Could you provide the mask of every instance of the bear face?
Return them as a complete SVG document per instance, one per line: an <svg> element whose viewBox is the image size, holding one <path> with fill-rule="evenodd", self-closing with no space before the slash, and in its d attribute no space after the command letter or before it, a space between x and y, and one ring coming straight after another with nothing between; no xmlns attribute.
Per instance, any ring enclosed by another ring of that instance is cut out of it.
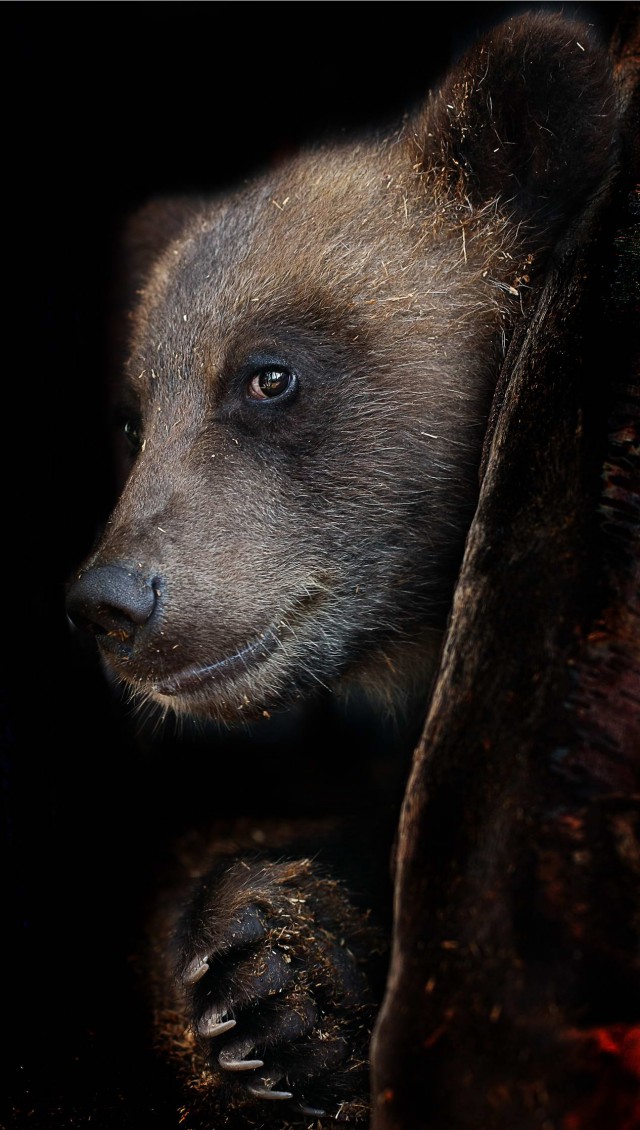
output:
<svg viewBox="0 0 640 1130"><path fill-rule="evenodd" d="M137 694L175 712L229 720L270 710L321 685L347 689L355 684L397 707L427 686L473 506L486 412L513 321L521 316L547 253L567 215L603 179L610 156L611 96L602 59L579 42L584 30L551 18L532 17L511 23L453 72L442 91L393 132L306 152L220 200L153 208L135 224L130 241L153 248L135 308L123 401L132 462L128 481L98 549L82 569L70 596L72 618L92 624L108 666ZM603 119L595 146L585 112L591 104ZM580 152L582 173L577 189L573 165ZM581 115L567 109L568 90Z"/></svg>
<svg viewBox="0 0 640 1130"><path fill-rule="evenodd" d="M448 603L449 589L470 507L486 409L487 355L494 366L505 313L495 276L501 266L513 271L503 244L486 243L486 224L506 226L494 211L479 235L469 229L467 259L460 230L434 231L433 215L414 203L410 216L402 173L410 146L400 140L382 152L363 150L354 174L347 151L302 157L293 168L259 182L232 201L198 211L155 264L136 315L126 390L134 458L130 478L93 566L122 560L154 587L153 614L133 634L100 636L110 663L135 689L179 710L229 716L272 708L292 692L349 677L407 688L410 677L425 681L425 664ZM412 250L419 242L426 253L417 259ZM479 354L470 345L485 341Z"/></svg>

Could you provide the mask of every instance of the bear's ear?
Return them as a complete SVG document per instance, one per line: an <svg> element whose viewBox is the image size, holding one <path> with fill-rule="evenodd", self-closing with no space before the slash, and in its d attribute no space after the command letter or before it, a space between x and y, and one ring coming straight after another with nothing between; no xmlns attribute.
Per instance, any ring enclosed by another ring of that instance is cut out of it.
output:
<svg viewBox="0 0 640 1130"><path fill-rule="evenodd" d="M130 319L140 303L142 292L148 281L154 264L171 243L180 236L193 217L196 206L189 197L152 198L125 220L120 230L113 262L109 303L110 309L111 369L118 374L129 351Z"/></svg>
<svg viewBox="0 0 640 1130"><path fill-rule="evenodd" d="M198 210L198 203L194 198L177 196L152 198L129 217L122 230L120 244L120 273L128 288L134 291L144 285L155 262L171 243L181 235Z"/></svg>
<svg viewBox="0 0 640 1130"><path fill-rule="evenodd" d="M518 222L523 219L546 241L606 178L615 161L616 95L606 48L596 42L591 28L552 14L531 13L511 19L495 28L460 60L414 122L421 172L444 177L448 188L478 208L497 197Z"/></svg>

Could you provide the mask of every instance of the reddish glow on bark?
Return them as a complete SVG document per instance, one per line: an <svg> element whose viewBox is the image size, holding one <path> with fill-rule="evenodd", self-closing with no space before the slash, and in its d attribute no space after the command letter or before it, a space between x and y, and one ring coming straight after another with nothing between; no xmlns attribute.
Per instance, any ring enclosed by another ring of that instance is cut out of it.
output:
<svg viewBox="0 0 640 1130"><path fill-rule="evenodd" d="M570 1034L574 1040L585 1045L585 1066L593 1073L594 1089L589 1097L563 1119L562 1130L640 1130L640 1026L619 1025L590 1029L580 1032L575 1030Z"/></svg>

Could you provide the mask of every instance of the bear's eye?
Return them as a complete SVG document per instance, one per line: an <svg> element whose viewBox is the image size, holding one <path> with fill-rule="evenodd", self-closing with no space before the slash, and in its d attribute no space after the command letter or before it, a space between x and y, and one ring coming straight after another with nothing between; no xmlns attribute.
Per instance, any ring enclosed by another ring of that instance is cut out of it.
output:
<svg viewBox="0 0 640 1130"><path fill-rule="evenodd" d="M124 423L124 432L129 446L133 453L137 454L142 449L142 429L139 421L135 419L129 418Z"/></svg>
<svg viewBox="0 0 640 1130"><path fill-rule="evenodd" d="M297 389L297 379L296 375L284 367L276 366L264 366L254 373L247 384L247 396L253 400L271 400L289 398Z"/></svg>

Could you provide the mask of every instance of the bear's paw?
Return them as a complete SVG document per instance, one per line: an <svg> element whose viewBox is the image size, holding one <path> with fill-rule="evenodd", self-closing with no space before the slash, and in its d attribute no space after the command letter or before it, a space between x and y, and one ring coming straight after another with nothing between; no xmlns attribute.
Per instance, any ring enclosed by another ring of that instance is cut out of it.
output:
<svg viewBox="0 0 640 1130"><path fill-rule="evenodd" d="M309 860L271 862L260 859L237 859L221 863L200 881L176 930L174 950L175 978L198 1052L210 1077L210 1086L222 1092L231 1104L286 1104L306 1116L357 1117L357 1110L366 1111L368 1092L368 1046L376 1005L366 968L385 948L367 914L352 905L337 882L319 873Z"/></svg>

